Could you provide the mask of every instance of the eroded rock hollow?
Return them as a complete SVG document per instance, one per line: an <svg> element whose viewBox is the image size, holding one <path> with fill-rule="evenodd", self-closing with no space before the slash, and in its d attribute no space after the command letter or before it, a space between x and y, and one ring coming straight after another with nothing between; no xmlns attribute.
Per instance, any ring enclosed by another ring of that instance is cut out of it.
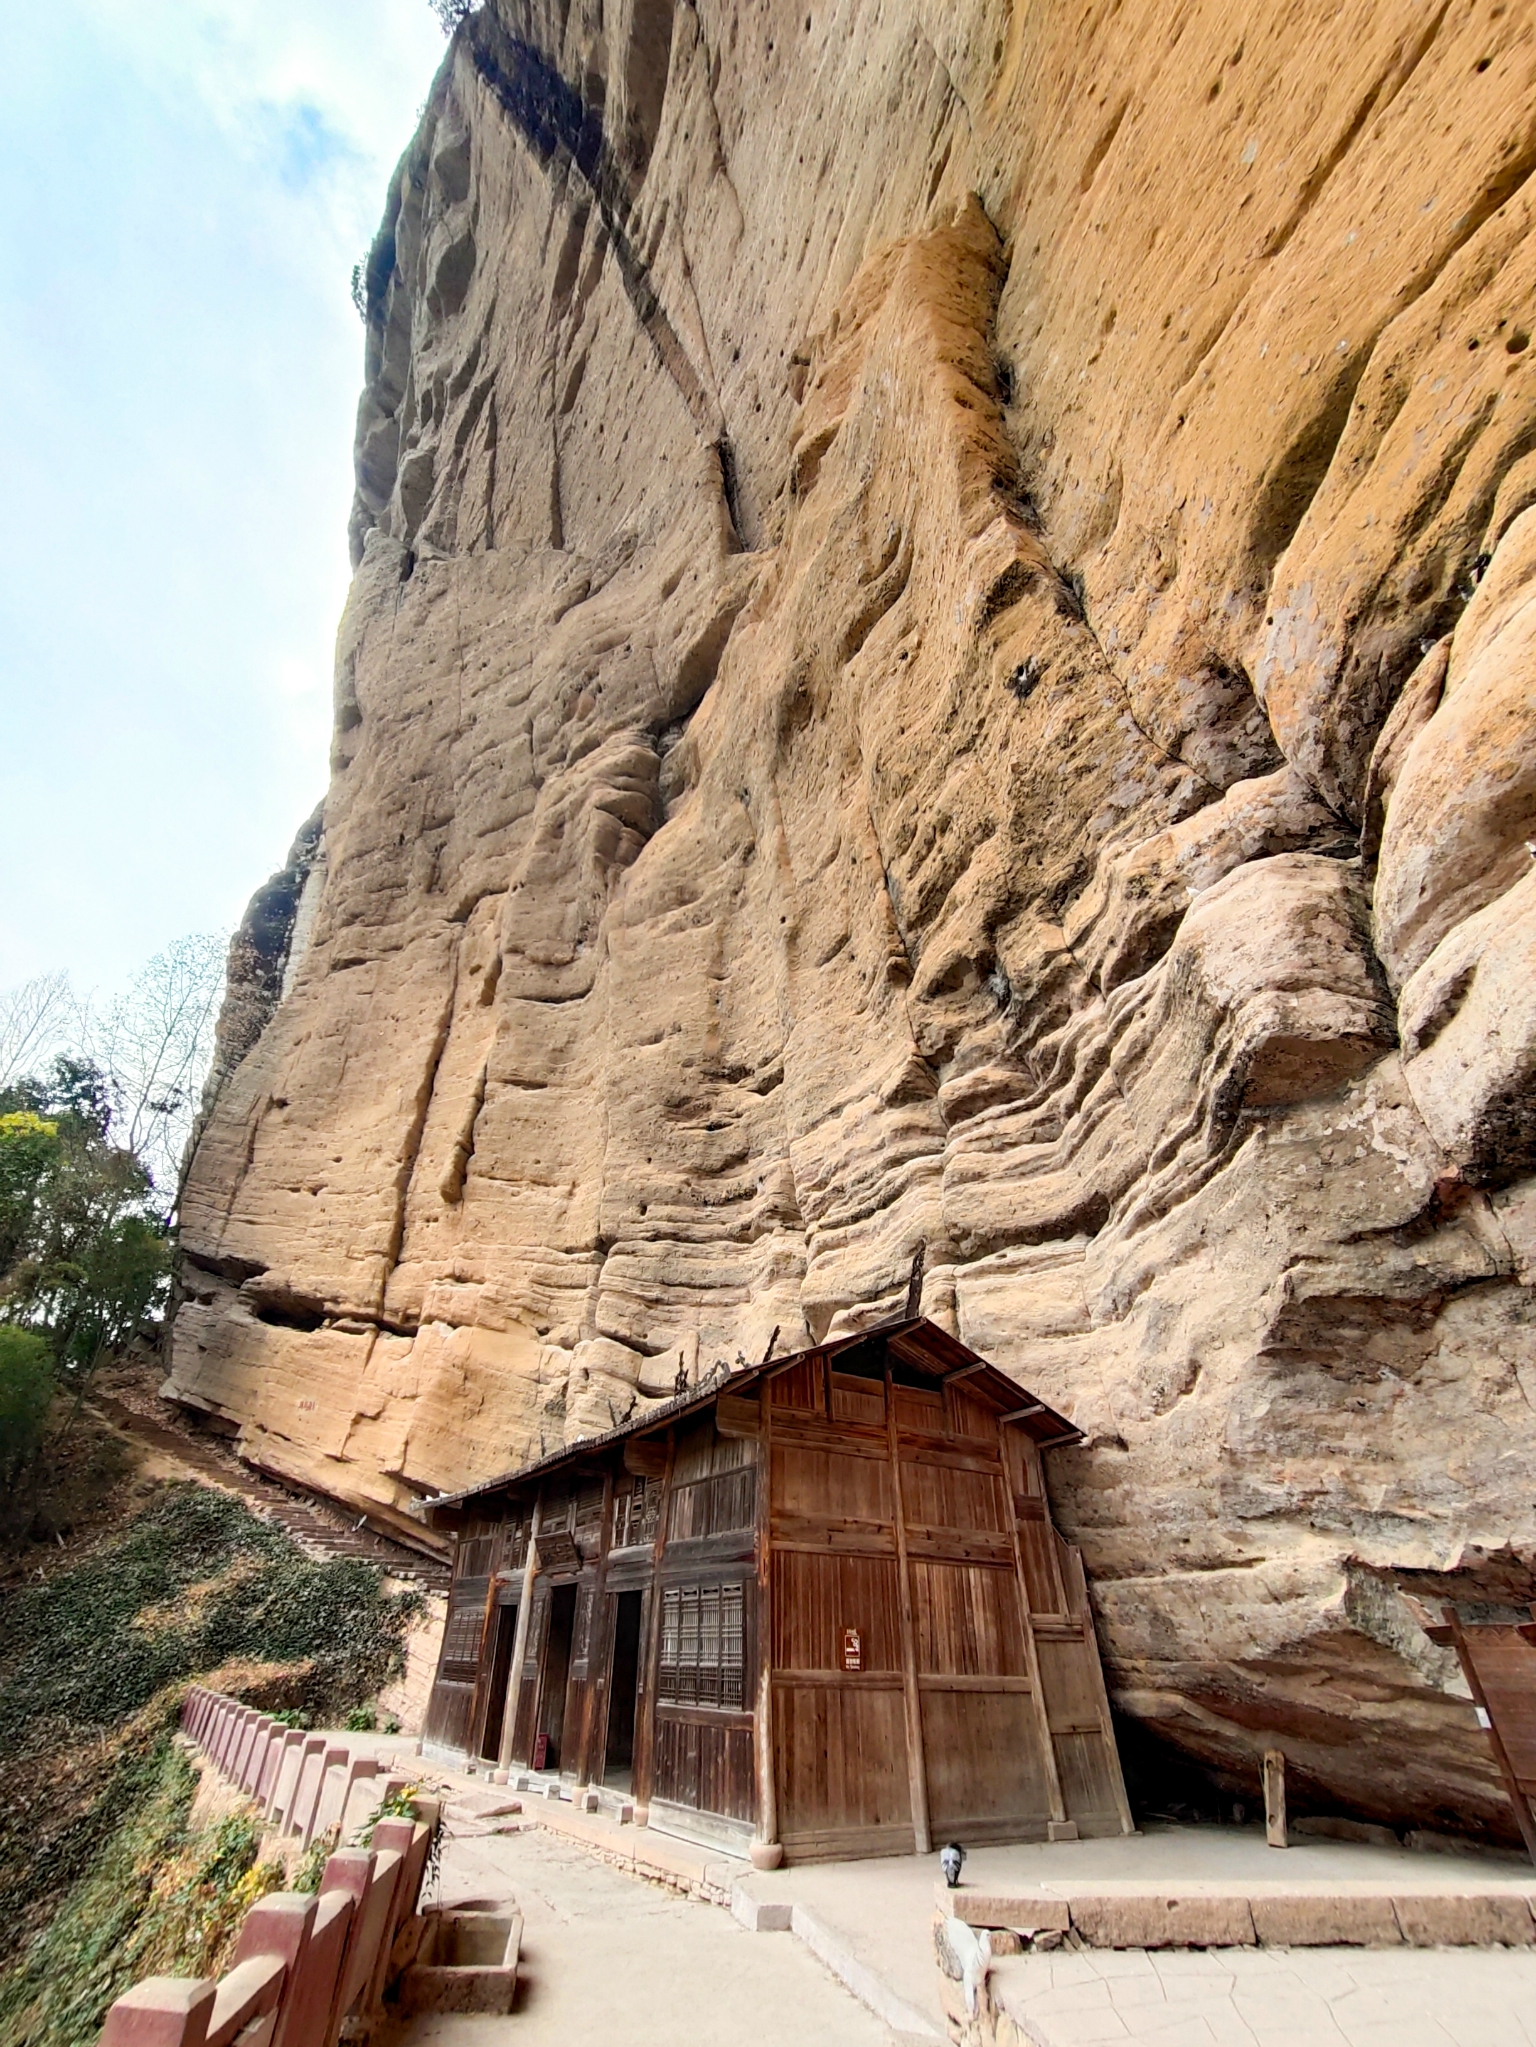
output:
<svg viewBox="0 0 1536 2047"><path fill-rule="evenodd" d="M1085 1549L1116 1703L1238 1782L1277 1740L1305 1794L1388 1819L1510 1827L1454 1666L1415 1626L1401 1588L1507 1602L1536 1593L1536 601L1536 18L1523 4L814 0L488 0L456 32L371 252L352 592L339 637L331 790L282 887L293 936L240 984L221 1080L189 1172L172 1391L230 1426L256 1461L404 1527L410 1501L613 1422L687 1375L891 1314L924 1244L923 1308L1081 1423L1087 1446L1055 1460L1056 1518Z"/></svg>

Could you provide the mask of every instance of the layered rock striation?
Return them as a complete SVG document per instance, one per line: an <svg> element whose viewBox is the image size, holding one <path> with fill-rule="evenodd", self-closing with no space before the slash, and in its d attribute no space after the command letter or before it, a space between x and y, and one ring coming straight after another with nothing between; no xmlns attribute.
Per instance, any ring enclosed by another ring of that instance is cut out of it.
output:
<svg viewBox="0 0 1536 2047"><path fill-rule="evenodd" d="M411 1500L611 1423L714 1362L815 1340L892 1312L924 1245L923 1307L1081 1423L1087 1445L1055 1460L1056 1518L1086 1552L1117 1704L1239 1781L1278 1739L1303 1790L1380 1817L1509 1826L1450 1659L1417 1630L1400 1588L1509 1602L1536 1594L1536 913L1536 23L1525 5L1292 4L618 0L585 8L487 0L456 33L371 252L352 590L338 644L333 780L278 998L245 1010L188 1176L172 1392L231 1426L256 1461L403 1527Z"/></svg>

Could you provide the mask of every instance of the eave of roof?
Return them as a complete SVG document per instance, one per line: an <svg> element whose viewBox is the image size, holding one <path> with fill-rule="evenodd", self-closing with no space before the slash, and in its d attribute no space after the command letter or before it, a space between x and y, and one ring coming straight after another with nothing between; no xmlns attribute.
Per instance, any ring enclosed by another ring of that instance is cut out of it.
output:
<svg viewBox="0 0 1536 2047"><path fill-rule="evenodd" d="M1042 1449L1082 1441L1082 1431L964 1343L924 1317L903 1317L844 1337L719 1376L653 1407L608 1431L576 1441L538 1459L454 1493L438 1495L416 1502L411 1511L430 1523L436 1514L514 1487L520 1489L559 1470L599 1456L628 1439L653 1432L712 1406L723 1394L749 1387L812 1356L832 1357L876 1339L883 1340L905 1362L930 1371L937 1360L944 1366L932 1375L941 1382L960 1369L988 1379L1000 1395L1018 1396L1022 1409L1014 1417Z"/></svg>

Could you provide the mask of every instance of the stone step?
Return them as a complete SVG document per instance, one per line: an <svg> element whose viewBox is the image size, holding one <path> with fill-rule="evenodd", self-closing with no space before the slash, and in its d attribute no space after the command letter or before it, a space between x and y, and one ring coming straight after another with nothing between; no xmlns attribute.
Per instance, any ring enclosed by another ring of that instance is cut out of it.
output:
<svg viewBox="0 0 1536 2047"><path fill-rule="evenodd" d="M940 1913L968 1928L1004 1937L992 1943L994 1953L1016 1952L1014 1936L1024 1948L1049 1949L1068 1941L1092 1948L1146 1949L1263 1946L1536 1946L1536 1882L1509 1881L1451 1888L1428 1881L1419 1886L1399 1883L1388 1889L1367 1883L1335 1884L1274 1881L1227 1887L1212 1882L1158 1887L1137 1884L1045 1885L1017 1892L937 1888Z"/></svg>

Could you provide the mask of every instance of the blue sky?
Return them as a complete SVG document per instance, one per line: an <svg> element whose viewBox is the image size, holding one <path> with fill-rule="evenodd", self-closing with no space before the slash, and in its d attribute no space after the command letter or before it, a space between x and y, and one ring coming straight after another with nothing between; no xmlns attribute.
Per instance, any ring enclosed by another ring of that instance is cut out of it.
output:
<svg viewBox="0 0 1536 2047"><path fill-rule="evenodd" d="M325 788L332 642L346 588L351 429L361 375L362 331L347 288L445 46L426 0L53 0L7 10L0 109L0 336L7 428L0 492L0 989L63 968L81 989L112 987L174 937L231 927Z"/></svg>

